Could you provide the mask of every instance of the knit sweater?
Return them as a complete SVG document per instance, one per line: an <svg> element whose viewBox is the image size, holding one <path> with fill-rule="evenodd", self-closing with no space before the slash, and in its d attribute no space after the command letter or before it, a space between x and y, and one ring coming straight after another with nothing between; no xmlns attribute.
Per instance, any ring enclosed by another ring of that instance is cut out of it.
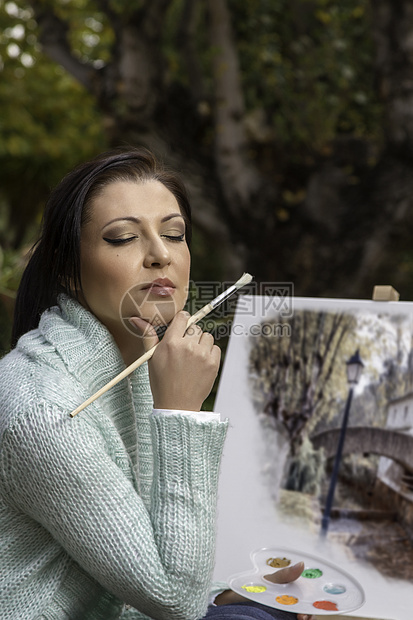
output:
<svg viewBox="0 0 413 620"><path fill-rule="evenodd" d="M184 414L153 415L147 366L142 366L72 419L69 413L125 368L112 336L99 321L74 300L62 296L58 305L43 314L38 328L24 335L15 349L0 361L0 616L4 620L111 620L117 618L172 620L196 620L206 613L214 558L216 494L220 460L227 424L219 421L203 421ZM123 604L133 607L127 613Z"/></svg>

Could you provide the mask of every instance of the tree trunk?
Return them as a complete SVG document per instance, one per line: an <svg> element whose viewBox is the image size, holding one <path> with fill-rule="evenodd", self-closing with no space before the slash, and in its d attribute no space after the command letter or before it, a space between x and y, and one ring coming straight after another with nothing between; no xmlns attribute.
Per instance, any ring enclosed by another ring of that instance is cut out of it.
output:
<svg viewBox="0 0 413 620"><path fill-rule="evenodd" d="M194 223L210 240L210 249L221 256L223 279L234 279L247 269L259 281L294 282L296 296L370 297L374 284L385 283L413 292L408 270L397 269L404 252L410 249L410 235L413 225L413 174L413 8L409 0L376 0L371 6L377 52L375 65L378 88L385 106L385 142L381 151L375 154L376 164L372 166L372 146L365 140L340 137L331 146L331 154L303 167L300 174L303 199L292 208L284 199L279 160L274 147L260 142L259 132L254 136L246 133L246 112L236 44L231 28L231 15L225 0L211 0L206 5L184 0L181 24L177 31L179 46L190 80L187 87L168 81L161 49L162 37L171 0L152 0L129 12L127 17L114 13L107 0L99 0L99 8L109 17L115 36L112 59L108 65L100 70L79 61L70 49L67 37L68 25L43 3L32 0L41 29L43 49L95 95L105 115L112 144L142 144L152 149L169 164L183 172L194 206ZM211 75L206 75L196 57L195 35L199 12L208 9L210 40L212 50ZM294 163L286 174L294 175Z"/></svg>

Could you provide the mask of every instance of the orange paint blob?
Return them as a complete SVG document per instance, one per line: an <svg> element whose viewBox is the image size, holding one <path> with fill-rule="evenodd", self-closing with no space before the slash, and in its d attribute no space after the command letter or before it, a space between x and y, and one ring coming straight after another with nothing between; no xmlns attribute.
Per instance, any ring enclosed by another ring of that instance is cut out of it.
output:
<svg viewBox="0 0 413 620"><path fill-rule="evenodd" d="M321 601L317 601L313 603L313 606L319 609L331 611L338 611L338 608L336 604L330 601L323 600Z"/></svg>
<svg viewBox="0 0 413 620"><path fill-rule="evenodd" d="M297 603L298 599L295 597L287 595L276 596L276 601L281 604L286 605L293 605Z"/></svg>

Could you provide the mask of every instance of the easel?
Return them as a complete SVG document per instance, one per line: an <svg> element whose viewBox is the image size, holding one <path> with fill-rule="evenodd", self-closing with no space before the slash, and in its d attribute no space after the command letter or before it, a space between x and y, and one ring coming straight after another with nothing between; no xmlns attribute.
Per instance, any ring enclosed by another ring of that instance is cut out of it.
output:
<svg viewBox="0 0 413 620"><path fill-rule="evenodd" d="M376 285L373 290L372 301L399 301L400 295L392 286L388 285Z"/></svg>

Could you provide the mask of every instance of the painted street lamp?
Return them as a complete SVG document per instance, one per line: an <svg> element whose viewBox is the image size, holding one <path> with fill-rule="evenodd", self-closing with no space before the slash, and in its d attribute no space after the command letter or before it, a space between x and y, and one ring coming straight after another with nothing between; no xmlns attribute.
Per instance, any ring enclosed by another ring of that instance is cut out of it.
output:
<svg viewBox="0 0 413 620"><path fill-rule="evenodd" d="M355 354L346 362L347 378L349 389L346 405L337 448L333 471L331 479L321 526L321 533L324 537L327 533L331 511L341 458L345 437L351 404L354 388L357 384L360 378L364 365L360 357L358 349Z"/></svg>

